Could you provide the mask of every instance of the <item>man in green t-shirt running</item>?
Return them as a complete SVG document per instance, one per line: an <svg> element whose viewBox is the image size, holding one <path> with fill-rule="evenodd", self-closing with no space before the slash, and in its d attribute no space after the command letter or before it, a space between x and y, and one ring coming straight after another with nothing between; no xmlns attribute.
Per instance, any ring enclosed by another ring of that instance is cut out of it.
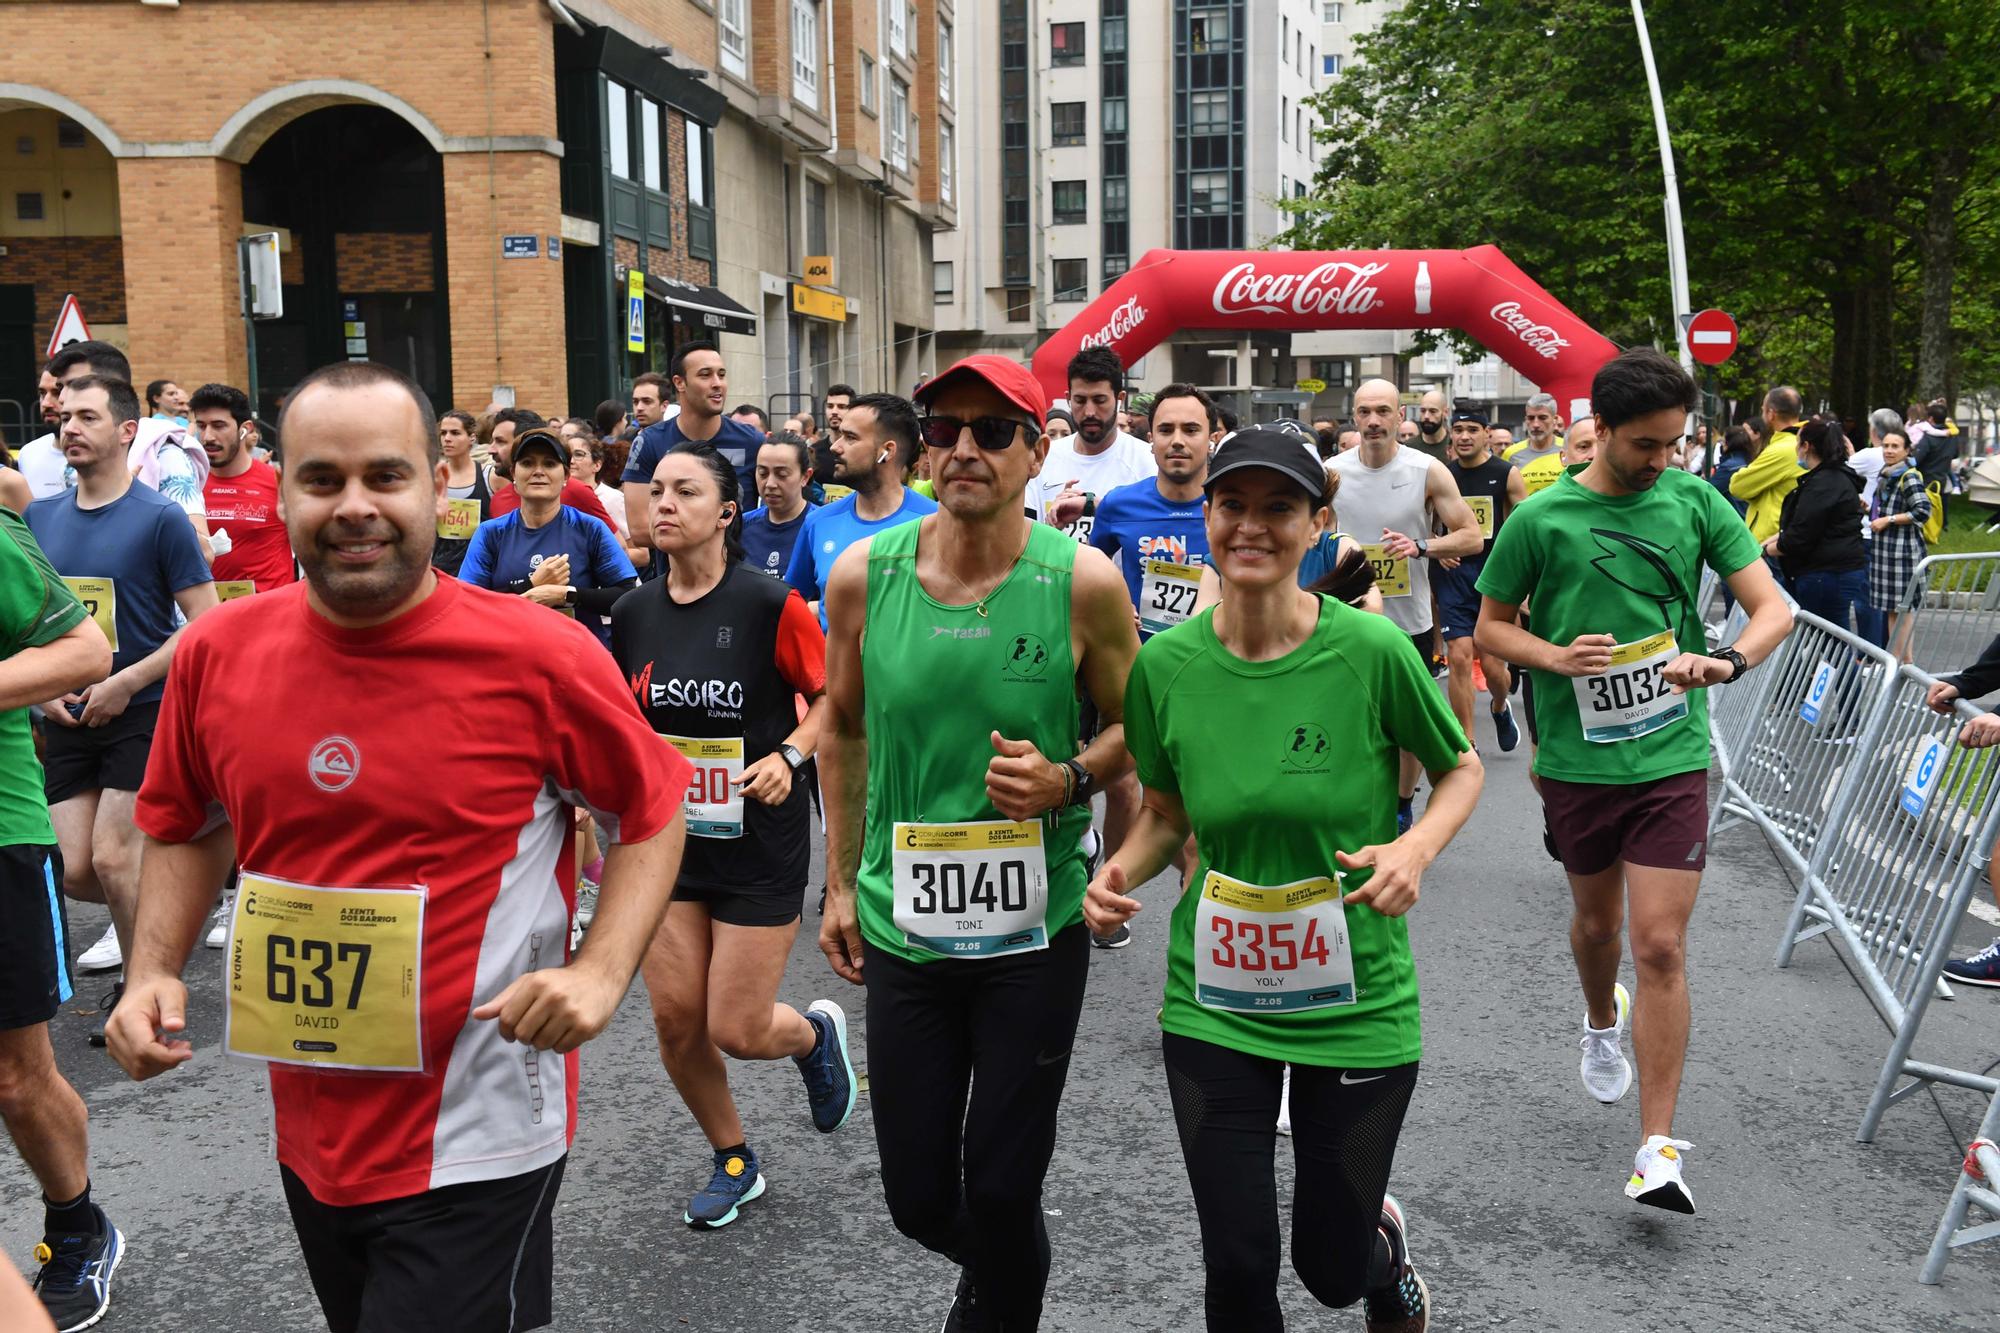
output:
<svg viewBox="0 0 2000 1333"><path fill-rule="evenodd" d="M1622 1099L1633 1079L1621 1042L1633 1001L1617 979L1627 909L1638 985L1634 1031L1640 1078L1642 1142L1625 1193L1640 1202L1685 1213L1694 1211L1672 1125L1689 1030L1684 939L1705 864L1709 749L1705 687L1733 681L1772 652L1790 631L1791 616L1747 528L1715 488L1671 463L1697 396L1693 382L1675 362L1651 348L1634 348L1606 363L1592 383L1598 456L1521 505L1496 540L1477 585L1483 599L1475 637L1478 647L1529 668L1540 744L1534 766L1555 848L1569 876L1575 905L1570 940L1587 1005L1581 1076L1588 1092L1607 1104ZM1750 616L1737 642L1708 652L1695 597L1704 564L1719 573ZM1519 625L1520 607L1532 598L1533 632Z"/></svg>
<svg viewBox="0 0 2000 1333"><path fill-rule="evenodd" d="M1086 875L1080 835L1090 822L1090 796L1131 769L1122 723L1124 688L1138 645L1124 579L1103 554L1024 514L1023 491L1045 458L1044 392L1025 368L1000 356L972 356L923 385L918 404L940 512L856 542L835 562L826 591L829 712L820 750L828 835L827 896L820 945L841 977L866 986L869 1075L885 1197L897 1228L963 1269L945 1329L1036 1328L1051 1257L1040 1201L1091 954L1081 912ZM1102 728L1078 755L1079 690L1097 706Z"/></svg>
<svg viewBox="0 0 2000 1333"><path fill-rule="evenodd" d="M61 859L49 815L29 720L29 708L93 685L111 674L112 648L97 622L52 567L22 519L0 509L0 1119L44 1193L45 1221L35 1288L56 1329L68 1330L96 1322L108 1308L113 1274L123 1255L124 1237L91 1199L85 1104L56 1066L47 1025L73 991Z"/></svg>

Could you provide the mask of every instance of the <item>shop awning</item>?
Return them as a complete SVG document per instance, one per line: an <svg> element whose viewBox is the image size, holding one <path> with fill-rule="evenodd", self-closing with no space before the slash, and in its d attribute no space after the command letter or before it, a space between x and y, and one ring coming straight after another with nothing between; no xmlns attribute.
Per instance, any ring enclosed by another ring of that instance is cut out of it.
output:
<svg viewBox="0 0 2000 1333"><path fill-rule="evenodd" d="M647 273L643 281L647 296L691 313L694 317L687 321L714 331L755 337L758 330L757 318L753 313L716 288Z"/></svg>

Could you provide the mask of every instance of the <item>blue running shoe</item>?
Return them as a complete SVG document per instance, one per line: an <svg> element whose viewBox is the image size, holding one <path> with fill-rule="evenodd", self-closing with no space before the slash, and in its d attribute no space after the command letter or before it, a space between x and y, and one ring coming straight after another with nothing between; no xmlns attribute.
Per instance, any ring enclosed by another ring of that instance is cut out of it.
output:
<svg viewBox="0 0 2000 1333"><path fill-rule="evenodd" d="M41 1267L33 1282L36 1293L59 1333L69 1333L96 1325L108 1311L113 1276L127 1248L122 1233L109 1221L102 1209L92 1205L100 1228L95 1233L69 1233L47 1236L34 1250Z"/></svg>
<svg viewBox="0 0 2000 1333"><path fill-rule="evenodd" d="M718 1229L736 1220L741 1205L760 1197L765 1192L766 1184L755 1153L747 1149L742 1155L718 1150L714 1153L715 1169L709 1183L693 1197L683 1219L687 1224L698 1229Z"/></svg>
<svg viewBox="0 0 2000 1333"><path fill-rule="evenodd" d="M1520 735L1518 727L1512 715L1511 705L1491 714L1496 733L1499 749L1503 752L1511 752L1518 746Z"/></svg>
<svg viewBox="0 0 2000 1333"><path fill-rule="evenodd" d="M1945 963L1942 970L1946 979L1951 982L1984 987L2000 987L2000 936L1996 938L1989 947L1963 960L1952 960Z"/></svg>
<svg viewBox="0 0 2000 1333"><path fill-rule="evenodd" d="M1397 824L1398 836L1408 833L1413 826L1414 822L1413 798L1403 798L1399 800L1397 812Z"/></svg>
<svg viewBox="0 0 2000 1333"><path fill-rule="evenodd" d="M807 1056L794 1059L804 1079L814 1124L821 1133L831 1133L841 1129L851 1116L856 1101L857 1085L848 1052L845 1013L838 1004L828 999L820 999L812 1003L804 1016L816 1031L816 1045Z"/></svg>

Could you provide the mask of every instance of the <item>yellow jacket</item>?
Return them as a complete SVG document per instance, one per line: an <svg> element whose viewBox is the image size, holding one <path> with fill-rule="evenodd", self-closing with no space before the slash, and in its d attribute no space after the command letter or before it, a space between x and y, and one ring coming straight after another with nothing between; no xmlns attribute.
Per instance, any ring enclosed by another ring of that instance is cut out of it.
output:
<svg viewBox="0 0 2000 1333"><path fill-rule="evenodd" d="M1803 471L1797 459L1797 428L1786 428L1774 432L1770 441L1752 462L1737 471L1730 479L1729 488L1732 496L1747 503L1746 521L1754 537L1761 543L1778 532L1783 500L1797 485Z"/></svg>

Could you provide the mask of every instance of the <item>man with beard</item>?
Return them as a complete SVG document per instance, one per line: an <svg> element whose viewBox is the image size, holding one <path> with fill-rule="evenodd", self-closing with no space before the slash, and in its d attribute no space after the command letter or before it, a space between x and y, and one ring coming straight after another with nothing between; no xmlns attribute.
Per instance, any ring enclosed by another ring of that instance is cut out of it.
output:
<svg viewBox="0 0 2000 1333"><path fill-rule="evenodd" d="M1590 388L1599 440L1597 458L1521 507L1499 535L1477 583L1483 600L1475 637L1478 648L1530 669L1540 747L1534 765L1556 852L1568 875L1574 904L1569 940L1587 1006L1580 1076L1589 1095L1604 1104L1620 1101L1634 1080L1622 1041L1635 1001L1618 981L1627 916L1637 980L1635 1028L1642 1142L1623 1190L1629 1199L1675 1212L1694 1212L1673 1124L1689 1031L1686 938L1707 849L1709 740L1705 687L1735 680L1780 645L1793 621L1751 533L1712 485L1670 464L1697 398L1695 384L1676 362L1652 348L1633 348L1598 370ZM1750 617L1736 643L1709 650L1695 597L1704 565L1723 577ZM1533 630L1518 624L1520 606L1533 599Z"/></svg>
<svg viewBox="0 0 2000 1333"><path fill-rule="evenodd" d="M1563 442L1558 435L1558 404L1553 395L1538 391L1526 401L1524 422L1526 437L1520 444L1501 447L1500 456L1517 468L1524 468L1541 458L1557 455Z"/></svg>
<svg viewBox="0 0 2000 1333"><path fill-rule="evenodd" d="M60 423L60 382L46 365L39 374L38 395L40 419L49 431L23 445L16 456L16 465L29 485L33 498L40 499L59 494L72 483L66 475L66 463L56 433Z"/></svg>
<svg viewBox="0 0 2000 1333"><path fill-rule="evenodd" d="M1407 443L1441 462L1448 462L1451 456L1453 440L1447 429L1447 406L1445 395L1439 390L1431 389L1422 396L1418 411L1416 439L1399 442Z"/></svg>
<svg viewBox="0 0 2000 1333"><path fill-rule="evenodd" d="M134 1079L152 1078L194 1058L181 970L232 855L245 867L230 939L225 1052L269 1063L278 1170L311 1280L331 1330L421 1326L495 1333L551 1322L552 1214L575 1125L577 1049L610 1021L662 916L679 865L690 765L647 727L612 659L578 623L435 574L429 562L445 480L432 409L416 385L389 368L361 361L322 368L292 392L283 416L285 517L306 583L234 603L191 629L161 712L160 739L138 814L148 840L129 1000L113 1013L112 1053ZM566 957L574 883L571 802L586 806L611 843L596 918L580 951ZM478 727L429 726L446 697Z"/></svg>
<svg viewBox="0 0 2000 1333"><path fill-rule="evenodd" d="M714 342L694 341L677 348L671 363L672 384L678 397L679 413L648 426L640 433L621 479L629 514L642 515L649 512L651 482L660 457L684 441L711 443L738 472L741 494L755 493L754 462L764 440L763 434L725 415L728 381L724 360Z"/></svg>
<svg viewBox="0 0 2000 1333"><path fill-rule="evenodd" d="M1116 421L1125 386L1123 366L1114 352L1101 346L1077 353L1067 368L1070 391L1069 408L1077 427L1074 434L1053 444L1039 475L1031 480L1026 491L1026 506L1030 515L1062 528L1078 542L1088 542L1096 501L1114 489L1152 476L1156 468L1149 448L1117 428Z"/></svg>
<svg viewBox="0 0 2000 1333"><path fill-rule="evenodd" d="M823 630L827 626L824 592L838 556L852 545L876 533L937 511L937 504L902 484L919 444L916 412L909 400L885 393L857 397L843 414L840 428L830 441L835 458L834 481L852 489L846 496L807 513L784 577L817 612Z"/></svg>
<svg viewBox="0 0 2000 1333"><path fill-rule="evenodd" d="M1454 457L1445 464L1478 523L1484 546L1478 554L1440 560L1434 589L1448 665L1447 696L1467 738L1476 744L1473 715L1475 657L1483 667L1499 750L1511 753L1520 737L1510 707L1511 679L1508 664L1492 654L1476 655L1472 638L1481 606L1475 583L1497 532L1505 525L1514 507L1528 498L1522 471L1491 455L1484 413L1465 407L1453 413L1451 432Z"/></svg>
<svg viewBox="0 0 2000 1333"><path fill-rule="evenodd" d="M249 435L251 408L246 393L231 386L212 382L199 387L188 400L191 427L212 464L203 490L214 552L212 569L220 601L272 590L297 581L288 535L278 510L278 474L269 464L254 458Z"/></svg>

